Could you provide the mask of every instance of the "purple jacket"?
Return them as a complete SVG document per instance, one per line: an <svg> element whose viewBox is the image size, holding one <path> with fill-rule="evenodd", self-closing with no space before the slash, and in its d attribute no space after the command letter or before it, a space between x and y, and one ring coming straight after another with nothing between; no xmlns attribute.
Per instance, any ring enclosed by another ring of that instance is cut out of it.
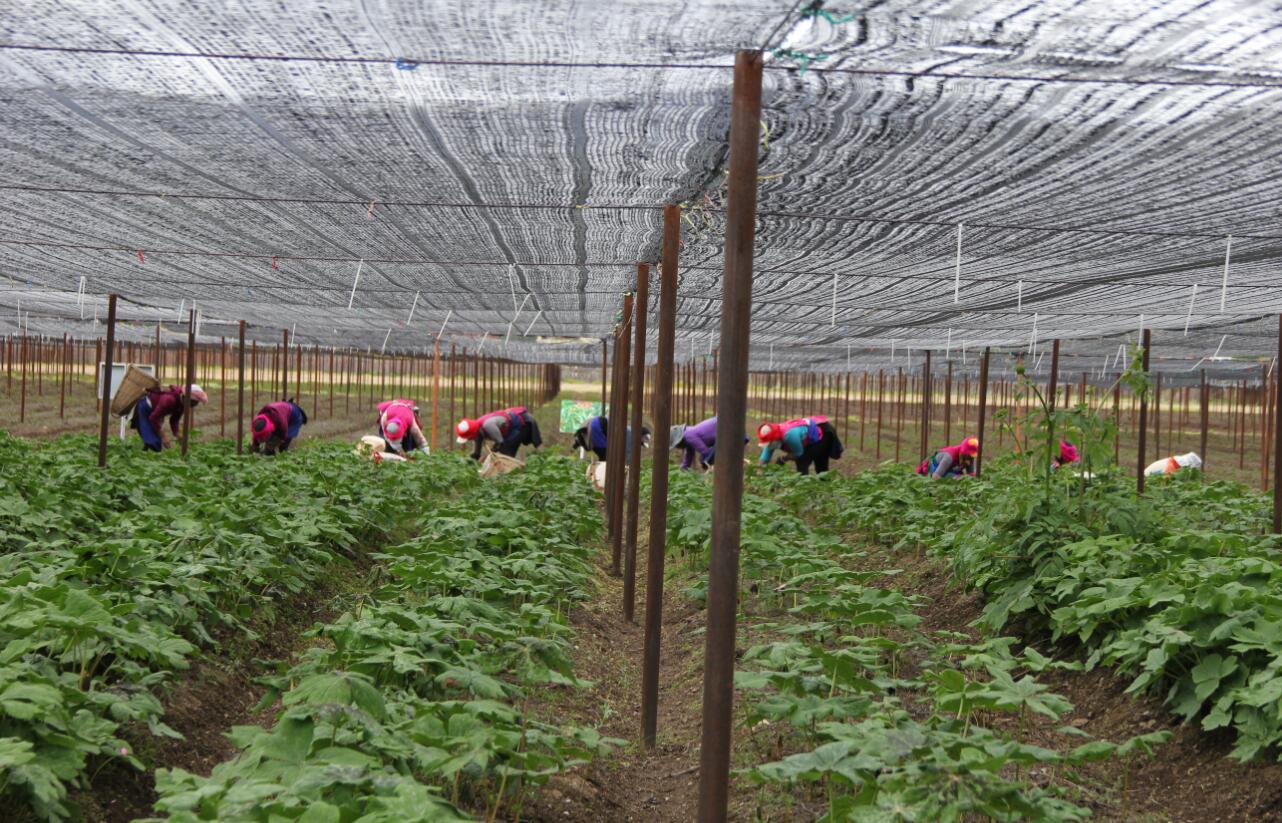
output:
<svg viewBox="0 0 1282 823"><path fill-rule="evenodd" d="M681 444L684 449L684 455L680 466L681 470L693 467L696 451L706 463L716 442L717 418L714 416L696 425L687 427L684 432Z"/></svg>

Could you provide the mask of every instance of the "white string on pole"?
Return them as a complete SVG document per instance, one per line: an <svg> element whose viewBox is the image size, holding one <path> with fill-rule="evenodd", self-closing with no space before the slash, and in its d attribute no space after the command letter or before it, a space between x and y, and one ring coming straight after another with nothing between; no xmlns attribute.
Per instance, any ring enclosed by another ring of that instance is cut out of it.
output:
<svg viewBox="0 0 1282 823"><path fill-rule="evenodd" d="M528 337L534 325L536 324L543 313L541 308L536 314L522 336Z"/></svg>
<svg viewBox="0 0 1282 823"><path fill-rule="evenodd" d="M954 304L959 303L959 296L962 252L963 224L958 222L957 229L955 273L954 288Z"/></svg>
<svg viewBox="0 0 1282 823"><path fill-rule="evenodd" d="M447 311L447 313L442 323L441 327L436 336L436 340L439 341L443 334L452 314L452 309Z"/></svg>
<svg viewBox="0 0 1282 823"><path fill-rule="evenodd" d="M354 298L360 278L363 265L363 258L358 263L358 267L356 271L354 280L349 298L349 302L348 309L350 310L353 306Z"/></svg>
<svg viewBox="0 0 1282 823"><path fill-rule="evenodd" d="M416 291L406 323L407 326L411 324L419 298L421 292Z"/></svg>
<svg viewBox="0 0 1282 823"><path fill-rule="evenodd" d="M1184 336L1187 337L1195 300L1197 294L1198 284L1194 282L1192 289L1186 321L1184 327Z"/></svg>
<svg viewBox="0 0 1282 823"><path fill-rule="evenodd" d="M1221 314L1225 311L1229 269L1231 254L1231 249L1232 235L1226 236L1226 246L1221 293L1220 310Z"/></svg>

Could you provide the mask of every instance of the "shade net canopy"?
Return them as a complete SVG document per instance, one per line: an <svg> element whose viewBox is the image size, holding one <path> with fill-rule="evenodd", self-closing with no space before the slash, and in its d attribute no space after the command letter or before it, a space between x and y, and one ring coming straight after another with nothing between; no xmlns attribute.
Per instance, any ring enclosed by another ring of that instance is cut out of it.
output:
<svg viewBox="0 0 1282 823"><path fill-rule="evenodd" d="M177 335L194 305L204 341L233 335L243 319L253 339L275 343L286 328L300 344L423 351L440 342L529 361L597 363L640 263L658 260L662 203L683 204L677 359L709 357L719 330L730 83L736 49L766 49L751 368L919 369L924 355L973 371L979 349L993 347L1004 370L1016 351L1044 372L1050 340L1062 339L1063 368L1102 380L1122 366L1142 327L1154 330L1153 366L1178 378L1257 378L1276 350L1282 249L1276 128L1282 108L1282 15L1266 5L1241 2L797 2L790 0L452 3L417 0L336 3L33 0L0 13L0 216L0 333L101 334L106 294L117 292L124 339Z"/></svg>

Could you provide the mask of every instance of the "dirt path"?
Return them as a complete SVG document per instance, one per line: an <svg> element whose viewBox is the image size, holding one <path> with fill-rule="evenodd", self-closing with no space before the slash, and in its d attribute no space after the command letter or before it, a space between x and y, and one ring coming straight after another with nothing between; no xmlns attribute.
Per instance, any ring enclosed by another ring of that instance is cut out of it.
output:
<svg viewBox="0 0 1282 823"><path fill-rule="evenodd" d="M1087 672L1051 670L1037 675L1038 680L1068 699L1076 708L1058 722L1041 719L1026 726L1022 736L1027 742L1058 749L1080 742L1056 733L1056 728L1069 724L1096 738L1120 742L1130 737L1164 729L1173 733L1170 740L1156 749L1154 758L1137 758L1121 773L1116 763L1106 761L1082 770L1084 780L1071 781L1064 775L1045 776L1065 787L1086 790L1084 801L1100 821L1168 821L1172 823L1257 823L1282 820L1282 764L1266 762L1244 765L1227 758L1232 746L1231 735L1203 732L1197 725L1180 725L1155 697L1125 694L1129 680L1104 669ZM959 631L979 640L981 634L970 625L981 615L983 602L975 592L962 591L945 565L931 558L872 546L856 535L848 541L869 552L852 564L863 569L903 569L903 574L874 581L926 599L915 611L923 617L922 632ZM985 716L984 723L1014 732L1019 721L1001 713ZM1048 640L1035 645L1045 654L1054 651Z"/></svg>
<svg viewBox="0 0 1282 823"><path fill-rule="evenodd" d="M571 615L576 635L574 664L577 676L593 681L594 687L544 701L538 710L560 722L596 726L603 734L628 740L629 745L570 773L558 777L532 796L524 812L525 820L588 823L643 821L683 823L695 819L701 705L704 615L680 591L680 584L671 580L665 585L657 745L652 752L640 747L640 695L642 668L645 564L645 545L638 548L638 594L635 625L626 624L621 617L622 579L610 576L608 548L598 557L598 596Z"/></svg>

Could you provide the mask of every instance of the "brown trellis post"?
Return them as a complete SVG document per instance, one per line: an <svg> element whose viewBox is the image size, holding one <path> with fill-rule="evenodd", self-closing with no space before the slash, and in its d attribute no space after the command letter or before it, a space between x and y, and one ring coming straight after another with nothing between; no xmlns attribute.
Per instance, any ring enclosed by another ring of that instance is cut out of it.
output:
<svg viewBox="0 0 1282 823"><path fill-rule="evenodd" d="M1056 411L1057 399L1058 373L1060 349L1060 339L1054 339L1052 347L1052 357L1051 362L1047 396L1050 412Z"/></svg>
<svg viewBox="0 0 1282 823"><path fill-rule="evenodd" d="M447 425L453 426L456 421L455 414L456 374L457 353L456 344L452 342L450 350L449 365L448 396L448 410ZM452 451L454 442L454 436L447 435L445 439L447 445Z"/></svg>
<svg viewBox="0 0 1282 823"><path fill-rule="evenodd" d="M224 335L220 339L220 438L225 438L226 432L225 422L226 400L227 385L226 372L226 340Z"/></svg>
<svg viewBox="0 0 1282 823"><path fill-rule="evenodd" d="M672 423L671 409L674 355L678 251L680 239L680 206L669 204L664 207L663 245L660 278L657 354L654 385L655 453L652 463L651 499L648 550L647 585L645 596L644 641L641 706L643 745L652 749L656 743L667 515L667 502L670 462L667 452L667 433Z"/></svg>
<svg viewBox="0 0 1282 823"><path fill-rule="evenodd" d="M238 324L238 380L237 403L237 429L236 442L238 455L243 454L245 409L244 403L245 397L245 339L246 323L242 319Z"/></svg>
<svg viewBox="0 0 1282 823"><path fill-rule="evenodd" d="M627 400L629 360L633 294L624 294L623 305L623 322L616 335L612 363L613 390L610 397L611 421L607 438L607 476L608 534L611 539L611 574L618 576L623 572L621 567L623 543L622 538L626 448L623 434L627 424Z"/></svg>
<svg viewBox="0 0 1282 823"><path fill-rule="evenodd" d="M953 367L952 360L947 361L947 369L944 396L945 442L951 444L952 407Z"/></svg>
<svg viewBox="0 0 1282 823"><path fill-rule="evenodd" d="M921 398L920 413L921 417L920 424L920 446L919 453L924 456L930 448L929 440L930 436L929 430L931 414L930 406L932 381L931 366L931 350L926 349L920 386Z"/></svg>
<svg viewBox="0 0 1282 823"><path fill-rule="evenodd" d="M1208 439L1210 395L1205 367L1200 372L1199 416L1200 420L1200 453L1203 463L1202 471L1205 478L1208 462Z"/></svg>
<svg viewBox="0 0 1282 823"><path fill-rule="evenodd" d="M257 409L256 398L257 386L258 388L257 374L258 360L257 343L256 338L251 344L251 362L250 401L251 409Z"/></svg>
<svg viewBox="0 0 1282 823"><path fill-rule="evenodd" d="M1146 449L1148 413L1148 401L1147 392L1142 392L1139 401L1137 475L1137 494L1143 494L1145 485ZM1144 329L1142 339L1142 371L1147 375L1149 371L1151 340L1151 329Z"/></svg>
<svg viewBox="0 0 1282 823"><path fill-rule="evenodd" d="M435 452L438 423L439 393L440 363L440 341L439 334L434 342L432 385L432 411L430 441L430 450Z"/></svg>
<svg viewBox="0 0 1282 823"><path fill-rule="evenodd" d="M1274 471L1282 470L1282 403L1274 403L1275 426L1280 436L1274 438ZM1273 492L1273 508L1272 529L1274 534L1282 533L1282 484L1275 476ZM1282 362L1282 315L1279 315L1279 362Z"/></svg>
<svg viewBox="0 0 1282 823"><path fill-rule="evenodd" d="M630 424L632 433L628 458L626 531L626 550L624 560L623 602L623 617L626 622L633 623L635 606L635 580L640 494L644 380L647 324L649 305L649 265L642 263L637 266L636 295L634 299L635 335L630 392ZM612 432L617 435L620 429L612 427ZM655 437L656 452L659 445ZM625 445L630 440L624 437ZM706 379L706 360L704 374Z"/></svg>
<svg viewBox="0 0 1282 823"><path fill-rule="evenodd" d="M195 380L196 361L195 342L195 310L189 310L189 322L186 361L186 374L183 398L183 422L181 440L181 454L184 458L188 455L193 408L191 400L191 388Z"/></svg>
<svg viewBox="0 0 1282 823"><path fill-rule="evenodd" d="M701 747L700 754L698 820L702 823L715 823L726 820L731 749L740 537L743 482L744 430L748 368L757 184L757 156L761 118L761 84L763 57L759 51L739 51L736 57L732 103L725 238L723 292L719 347L726 355L726 370L718 375L719 460L713 487Z"/></svg>
<svg viewBox="0 0 1282 823"><path fill-rule="evenodd" d="M65 332L61 350L60 375L60 394L59 413L60 419L65 418L65 404L69 351L69 337Z"/></svg>
<svg viewBox="0 0 1282 823"><path fill-rule="evenodd" d="M985 425L986 427L988 385L990 358L990 347L985 347L980 366L978 393L977 424L977 435L979 442L979 451L976 457L975 477L979 478L982 474L982 465L986 439Z"/></svg>
<svg viewBox="0 0 1282 823"><path fill-rule="evenodd" d="M117 295L109 294L106 339L104 350L105 369L101 379L101 407L98 454L98 466L104 469L106 465L106 453L110 407L111 373L115 339L115 330ZM25 336L24 339L24 356L23 371L25 383ZM99 367L95 362L95 370Z"/></svg>
<svg viewBox="0 0 1282 823"><path fill-rule="evenodd" d="M21 369L20 392L20 422L25 422L26 391L29 353L28 335L24 332L21 345ZM104 402L99 405L108 405Z"/></svg>

